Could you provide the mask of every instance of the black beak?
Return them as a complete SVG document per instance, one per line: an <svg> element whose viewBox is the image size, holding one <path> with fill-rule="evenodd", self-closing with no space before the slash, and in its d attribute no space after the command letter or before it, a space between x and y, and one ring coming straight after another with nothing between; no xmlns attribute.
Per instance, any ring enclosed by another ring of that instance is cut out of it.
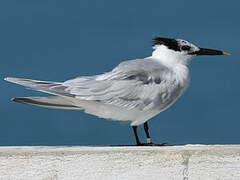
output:
<svg viewBox="0 0 240 180"><path fill-rule="evenodd" d="M223 51L208 49L204 48L200 48L200 50L190 53L190 54L201 55L230 55L230 54Z"/></svg>

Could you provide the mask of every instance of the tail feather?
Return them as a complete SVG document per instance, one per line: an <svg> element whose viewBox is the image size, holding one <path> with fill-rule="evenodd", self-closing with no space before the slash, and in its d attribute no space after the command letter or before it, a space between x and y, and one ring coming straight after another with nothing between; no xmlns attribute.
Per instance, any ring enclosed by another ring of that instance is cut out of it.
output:
<svg viewBox="0 0 240 180"><path fill-rule="evenodd" d="M14 98L12 99L13 101L25 104L27 104L42 107L48 108L61 109L76 110L80 110L83 108L73 105L71 102L64 98L57 96L52 96L50 97L26 97Z"/></svg>

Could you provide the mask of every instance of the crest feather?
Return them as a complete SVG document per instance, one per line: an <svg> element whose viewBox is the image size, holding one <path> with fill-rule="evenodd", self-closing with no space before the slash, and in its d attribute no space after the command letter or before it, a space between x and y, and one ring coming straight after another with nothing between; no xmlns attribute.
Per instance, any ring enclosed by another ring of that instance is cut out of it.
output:
<svg viewBox="0 0 240 180"><path fill-rule="evenodd" d="M175 39L165 38L161 37L157 37L153 39L153 46L160 45L164 45L170 49L177 51L181 51L178 41Z"/></svg>

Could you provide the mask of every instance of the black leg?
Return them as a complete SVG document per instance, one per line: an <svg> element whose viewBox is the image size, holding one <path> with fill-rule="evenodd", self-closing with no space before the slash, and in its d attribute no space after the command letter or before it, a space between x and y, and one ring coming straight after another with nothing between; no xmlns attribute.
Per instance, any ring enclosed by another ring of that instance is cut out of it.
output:
<svg viewBox="0 0 240 180"><path fill-rule="evenodd" d="M151 146L163 146L167 144L168 143L156 144L152 143L152 142L151 138L149 134L149 129L148 124L146 121L144 124L144 129L146 134L147 140L147 142L140 145Z"/></svg>
<svg viewBox="0 0 240 180"><path fill-rule="evenodd" d="M147 143L141 143L138 136L137 131L137 127L139 126L132 126L134 133L136 141L137 146L162 146L167 144L168 143L156 144L152 143L151 137L150 137L149 133L148 129L149 130L147 122L144 123L144 128L146 135L147 139Z"/></svg>
<svg viewBox="0 0 240 180"><path fill-rule="evenodd" d="M147 144L151 144L152 142L151 138L149 134L149 130L148 132L149 129L148 124L146 121L144 124L144 129L146 134L147 140Z"/></svg>
<svg viewBox="0 0 240 180"><path fill-rule="evenodd" d="M141 143L138 136L137 131L137 126L132 126L134 133L136 141L137 146L138 145L141 145Z"/></svg>

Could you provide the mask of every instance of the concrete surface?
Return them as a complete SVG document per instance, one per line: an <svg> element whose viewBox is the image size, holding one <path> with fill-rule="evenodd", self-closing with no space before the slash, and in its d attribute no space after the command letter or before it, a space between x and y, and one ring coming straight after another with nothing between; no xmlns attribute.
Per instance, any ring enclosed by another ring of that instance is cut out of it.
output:
<svg viewBox="0 0 240 180"><path fill-rule="evenodd" d="M64 180L100 180L131 180L136 179L140 180L144 179L151 180L164 180L173 179L196 180L221 179L223 180L240 179L240 145L187 145L183 146L149 147L124 146L122 147L86 147L82 146L66 147L46 147L42 146L28 147L0 147L0 180L53 180L57 179Z"/></svg>

